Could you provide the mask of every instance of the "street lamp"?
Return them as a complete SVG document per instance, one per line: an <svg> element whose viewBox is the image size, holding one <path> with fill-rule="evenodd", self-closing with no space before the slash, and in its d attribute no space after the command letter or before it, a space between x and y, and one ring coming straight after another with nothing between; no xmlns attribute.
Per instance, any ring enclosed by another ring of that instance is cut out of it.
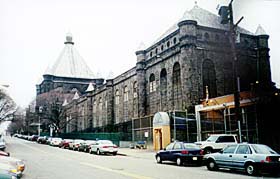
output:
<svg viewBox="0 0 280 179"><path fill-rule="evenodd" d="M42 114L43 110L43 106L40 106L39 109L39 117L38 130L38 136L40 136L40 129L41 131L40 126L40 115Z"/></svg>

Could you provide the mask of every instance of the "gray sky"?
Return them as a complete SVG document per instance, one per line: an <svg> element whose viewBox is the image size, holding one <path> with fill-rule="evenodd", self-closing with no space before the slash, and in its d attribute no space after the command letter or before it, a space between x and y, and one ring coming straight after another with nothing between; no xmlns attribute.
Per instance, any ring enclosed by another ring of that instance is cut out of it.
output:
<svg viewBox="0 0 280 179"><path fill-rule="evenodd" d="M0 0L0 84L6 84L10 85L9 90L10 94L19 105L26 106L36 96L36 90L35 86L49 64L50 66L58 57L64 46L65 37L68 32L72 33L75 47L87 63L94 73L99 74L105 79L111 71L116 76L126 71L135 66L136 62L135 52L142 41L147 47L182 17L185 11L190 9L195 5L195 0L94 0ZM280 87L280 73L277 67L280 66L280 55L279 51L280 37L280 25L277 20L280 14L280 0L234 0L233 7L236 22L241 16L245 16L240 25L250 31L254 33L259 23L270 36L269 42L270 50L272 76L272 80ZM227 5L231 0L197 0L198 6L217 14L216 8L218 4L222 4Z"/></svg>

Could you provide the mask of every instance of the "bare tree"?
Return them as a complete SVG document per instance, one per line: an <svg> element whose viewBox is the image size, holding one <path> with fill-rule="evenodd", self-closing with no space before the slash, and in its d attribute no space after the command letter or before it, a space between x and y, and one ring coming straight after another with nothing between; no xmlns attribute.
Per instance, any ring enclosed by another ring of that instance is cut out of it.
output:
<svg viewBox="0 0 280 179"><path fill-rule="evenodd" d="M12 118L12 116L16 110L17 107L16 106L15 102L13 100L4 89L0 88L0 122L4 120L11 120Z"/></svg>
<svg viewBox="0 0 280 179"><path fill-rule="evenodd" d="M17 109L13 114L12 122L9 126L8 128L8 132L11 134L24 132L25 128L26 128L25 124L25 120L26 116L25 115L25 111L23 109L19 108L17 108Z"/></svg>

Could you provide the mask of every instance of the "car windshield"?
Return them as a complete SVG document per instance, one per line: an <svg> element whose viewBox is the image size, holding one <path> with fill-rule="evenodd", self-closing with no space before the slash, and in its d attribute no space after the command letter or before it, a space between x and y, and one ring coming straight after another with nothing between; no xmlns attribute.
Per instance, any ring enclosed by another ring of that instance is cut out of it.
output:
<svg viewBox="0 0 280 179"><path fill-rule="evenodd" d="M195 144L185 143L183 144L185 148L192 149L200 149L200 147Z"/></svg>
<svg viewBox="0 0 280 179"><path fill-rule="evenodd" d="M212 142L217 141L215 140L219 137L217 136L210 136L209 139L208 137L206 141L208 142Z"/></svg>
<svg viewBox="0 0 280 179"><path fill-rule="evenodd" d="M100 144L114 144L110 141L100 141Z"/></svg>
<svg viewBox="0 0 280 179"><path fill-rule="evenodd" d="M256 153L261 154L277 154L277 152L276 152L272 149L269 147L265 145L261 145L257 144L259 145L252 145L252 147Z"/></svg>

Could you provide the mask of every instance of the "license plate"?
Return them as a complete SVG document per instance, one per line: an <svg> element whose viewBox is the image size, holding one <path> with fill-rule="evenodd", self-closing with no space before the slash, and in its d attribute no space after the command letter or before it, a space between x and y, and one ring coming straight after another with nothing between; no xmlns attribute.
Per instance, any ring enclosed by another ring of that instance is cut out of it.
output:
<svg viewBox="0 0 280 179"><path fill-rule="evenodd" d="M193 157L192 159L195 160L197 160L197 157Z"/></svg>

